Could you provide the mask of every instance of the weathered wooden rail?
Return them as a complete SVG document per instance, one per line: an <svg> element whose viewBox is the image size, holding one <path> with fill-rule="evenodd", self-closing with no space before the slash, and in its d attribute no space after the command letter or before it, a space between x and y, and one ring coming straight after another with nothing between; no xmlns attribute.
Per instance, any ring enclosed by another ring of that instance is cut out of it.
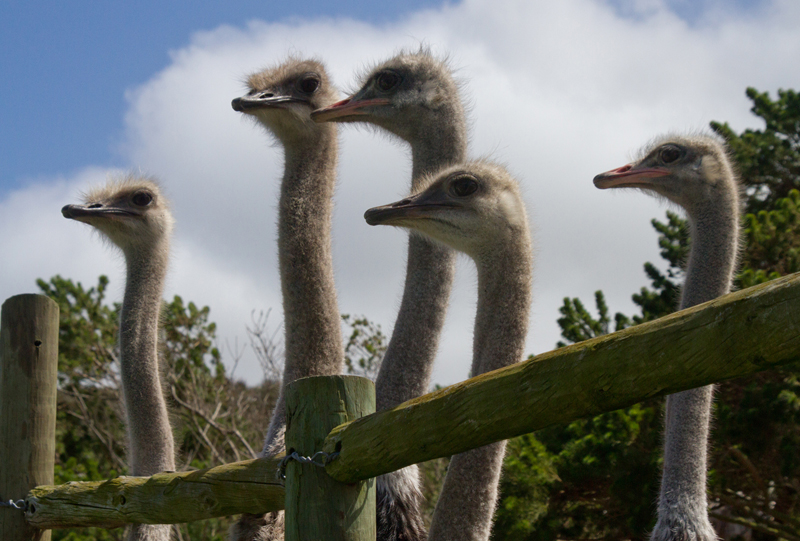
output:
<svg viewBox="0 0 800 541"><path fill-rule="evenodd" d="M281 457L270 459L256 459L233 463L198 471L156 474L150 477L135 477L123 476L104 481L86 482L72 482L56 486L39 486L29 492L27 518L31 525L46 529L95 526L113 528L129 523L181 523L242 513L260 513L270 510L283 509L285 493L283 486L275 476Z"/></svg>
<svg viewBox="0 0 800 541"><path fill-rule="evenodd" d="M360 481L415 463L449 455L556 424L624 407L646 399L753 373L800 360L800 275L792 275L729 295L646 324L539 355L528 361L480 376L405 403L397 407L336 426L315 448L340 454L324 468L332 478L345 484ZM39 486L29 492L27 522L39 528L118 524L123 522L176 523L242 512L266 512L283 508L284 489L274 482L275 461L257 460L224 465L199 472L160 474L149 479L125 478L98 483L73 483L61 486ZM131 502L151 501L157 497L158 504L131 511Z"/></svg>
<svg viewBox="0 0 800 541"><path fill-rule="evenodd" d="M325 441L325 451L340 449L340 457L326 468L329 474L343 483L375 476L415 463L446 456L555 425L632 405L645 399L668 394L750 374L800 360L800 273L721 297L717 299L638 326L538 355L534 359L497 370L401 404L397 407L335 428Z"/></svg>

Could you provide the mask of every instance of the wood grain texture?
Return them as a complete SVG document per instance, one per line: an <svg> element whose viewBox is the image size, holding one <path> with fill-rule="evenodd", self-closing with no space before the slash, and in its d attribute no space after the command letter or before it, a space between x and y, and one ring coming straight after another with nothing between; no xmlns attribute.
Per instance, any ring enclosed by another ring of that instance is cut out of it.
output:
<svg viewBox="0 0 800 541"><path fill-rule="evenodd" d="M28 494L29 509L26 515L30 524L38 528L61 528L90 526L117 527L127 523L165 524L180 523L242 513L259 514L284 508L284 488L276 478L276 473L281 456L267 459L254 459L191 472L157 474L150 477L123 477L97 482L73 482L57 486L38 486Z"/></svg>
<svg viewBox="0 0 800 541"><path fill-rule="evenodd" d="M376 537L376 500L374 479L345 484L332 479L323 468L313 464L304 464L289 460L286 471L286 541L324 540L329 541L374 541ZM286 390L286 408L287 422L286 443L287 455L296 452L302 456L311 457L322 448L325 438L332 428L344 422L360 418L375 411L375 386L369 379L352 376L320 376L299 379L289 384Z"/></svg>
<svg viewBox="0 0 800 541"><path fill-rule="evenodd" d="M450 455L554 425L632 405L646 398L669 394L756 372L800 359L800 274L794 274L720 298L632 328L539 355L534 359L486 374L401 404L397 407L335 428L325 441L324 450L340 449L340 456L326 467L328 474L344 483L369 478L413 464Z"/></svg>
<svg viewBox="0 0 800 541"><path fill-rule="evenodd" d="M3 302L0 318L0 496L4 501L24 499L27 492L38 485L53 483L54 476L59 314L58 304L44 295L25 294L12 297ZM50 540L50 532L44 532L27 524L23 512L3 506L0 510L0 540Z"/></svg>

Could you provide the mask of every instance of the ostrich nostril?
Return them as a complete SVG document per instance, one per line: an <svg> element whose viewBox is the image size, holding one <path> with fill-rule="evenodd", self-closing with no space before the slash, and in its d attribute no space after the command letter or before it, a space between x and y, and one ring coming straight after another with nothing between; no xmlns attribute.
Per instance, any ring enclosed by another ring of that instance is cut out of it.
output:
<svg viewBox="0 0 800 541"><path fill-rule="evenodd" d="M397 202L392 205L393 207L397 207L406 205L410 203L412 201L409 199L404 199L402 200Z"/></svg>
<svg viewBox="0 0 800 541"><path fill-rule="evenodd" d="M274 97L274 94L270 92L264 92L259 94L256 96L260 99L263 99L270 98Z"/></svg>
<svg viewBox="0 0 800 541"><path fill-rule="evenodd" d="M87 208L91 209L100 208L102 207L102 204L98 203L96 203L88 206Z"/></svg>

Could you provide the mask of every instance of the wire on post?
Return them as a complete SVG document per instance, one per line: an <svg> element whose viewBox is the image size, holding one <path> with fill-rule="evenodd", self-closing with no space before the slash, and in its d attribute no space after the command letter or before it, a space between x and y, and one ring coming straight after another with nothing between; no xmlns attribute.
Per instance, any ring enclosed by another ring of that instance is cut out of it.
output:
<svg viewBox="0 0 800 541"><path fill-rule="evenodd" d="M309 457L300 455L295 451L290 454L285 456L279 463L276 473L276 478L283 484L284 484L286 477L285 473L288 462L294 460L302 464L312 464L324 468L339 455L339 451L329 454L323 451L316 452L313 456Z"/></svg>

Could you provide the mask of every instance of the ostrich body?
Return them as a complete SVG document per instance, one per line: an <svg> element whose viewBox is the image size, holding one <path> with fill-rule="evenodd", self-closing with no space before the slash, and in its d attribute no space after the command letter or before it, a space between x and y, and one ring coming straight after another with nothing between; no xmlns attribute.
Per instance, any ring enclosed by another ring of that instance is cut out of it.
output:
<svg viewBox="0 0 800 541"><path fill-rule="evenodd" d="M287 384L301 377L341 374L344 358L340 318L335 288L331 250L331 224L337 160L337 126L314 123L309 116L313 110L334 103L338 98L321 63L311 60L290 59L283 64L252 75L248 78L249 93L232 101L232 109L252 116L276 138L284 147L285 165L279 205L278 253L283 300L285 336L285 365L282 386L265 441L262 456L272 456L284 450L285 415L284 392ZM282 512L266 517L245 514L232 531L233 539L283 539Z"/></svg>
<svg viewBox="0 0 800 541"><path fill-rule="evenodd" d="M472 371L476 375L518 362L522 357L527 331L531 297L532 264L531 241L527 217L517 184L502 167L485 162L473 162L454 166L422 179L423 190L399 202L367 211L365 217L369 223L402 226L421 233L467 254L475 261L478 272L478 303L474 334ZM435 510L429 536L431 540L485 540L489 538L506 442L498 442L452 457L443 490Z"/></svg>
<svg viewBox="0 0 800 541"><path fill-rule="evenodd" d="M681 309L708 301L729 292L736 262L739 238L739 186L724 149L715 139L705 136L684 137L668 135L647 147L641 159L636 162L596 176L593 183L599 188L637 187L666 198L684 208L690 223L691 246L680 304ZM707 449L714 386L707 386L667 396L663 472L658 508L658 521L650 537L654 541L682 540L711 541L717 538L708 518L706 489Z"/></svg>
<svg viewBox="0 0 800 541"><path fill-rule="evenodd" d="M315 112L311 117L318 122L365 122L378 126L407 142L412 149L412 191L418 191L424 176L465 159L467 142L466 121L457 86L447 65L426 51L402 53L372 69L357 92L345 100ZM377 411L390 408L427 392L453 280L455 255L451 249L419 236L412 236L409 241L404 292L392 335L376 381ZM419 473L416 465L379 477L377 486L378 536L380 540L414 541L426 538L420 509L421 501Z"/></svg>
<svg viewBox="0 0 800 541"><path fill-rule="evenodd" d="M65 217L92 225L123 251L126 263L127 275L119 327L120 368L129 444L129 463L133 476L146 476L175 469L174 441L159 377L158 346L159 317L173 221L167 202L156 184L148 180L129 177L86 194L84 205L67 205L61 211ZM132 525L126 539L133 541L166 541L170 539L171 525Z"/></svg>

